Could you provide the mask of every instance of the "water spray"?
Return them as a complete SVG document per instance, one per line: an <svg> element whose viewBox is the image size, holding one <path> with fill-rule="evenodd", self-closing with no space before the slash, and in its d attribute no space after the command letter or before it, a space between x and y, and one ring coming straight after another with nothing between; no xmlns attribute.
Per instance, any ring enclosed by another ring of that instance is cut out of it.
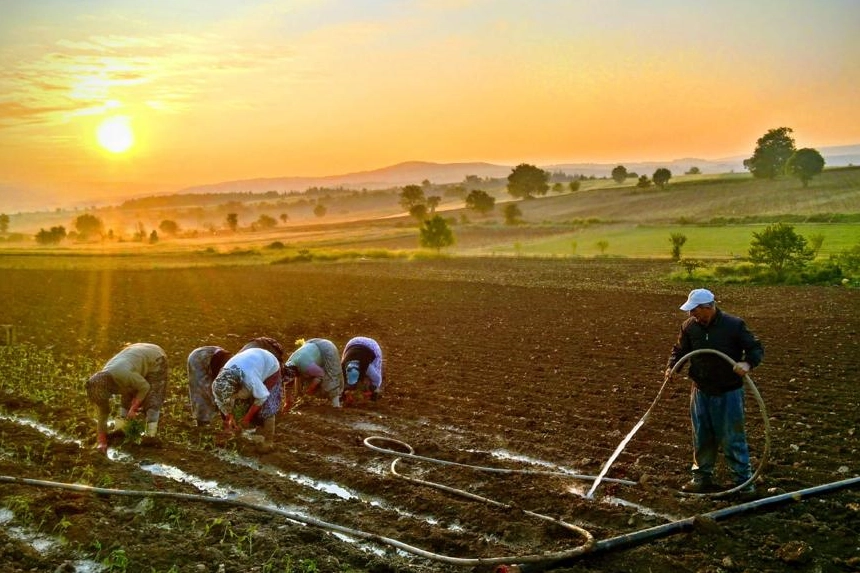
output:
<svg viewBox="0 0 860 573"><path fill-rule="evenodd" d="M737 362L721 351L706 348L695 350L683 356L666 375L662 384L654 400L645 413L628 434L619 444L613 453L607 460L587 494L586 498L591 499L602 481L609 481L604 479L614 461L620 454L635 434L647 421L672 377L685 362L694 356L705 353L715 354L728 362L734 367ZM763 471L770 452L770 425L766 407L762 398L756 386L749 375L745 374L743 378L744 383L757 401L763 420L765 441L760 463L749 479L744 482L724 491L707 493L684 493L685 495L698 496L723 497L739 491L756 480Z"/></svg>

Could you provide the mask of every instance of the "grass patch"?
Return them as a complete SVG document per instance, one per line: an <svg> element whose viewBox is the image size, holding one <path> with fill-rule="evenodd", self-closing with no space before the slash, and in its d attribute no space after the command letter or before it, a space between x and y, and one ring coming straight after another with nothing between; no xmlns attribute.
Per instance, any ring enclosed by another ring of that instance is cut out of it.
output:
<svg viewBox="0 0 860 573"><path fill-rule="evenodd" d="M645 258L668 258L671 254L670 233L680 233L688 238L682 249L682 257L709 259L733 259L746 258L754 232L762 232L768 224L761 224L713 226L707 225L690 226L660 225L596 225L533 240L520 240L518 244L490 245L480 248L485 253L514 254L526 256L594 256L603 255ZM824 258L833 256L860 243L860 226L852 223L804 223L794 225L796 232L807 238L819 234L825 238L818 256ZM604 251L599 247L602 241L608 243Z"/></svg>

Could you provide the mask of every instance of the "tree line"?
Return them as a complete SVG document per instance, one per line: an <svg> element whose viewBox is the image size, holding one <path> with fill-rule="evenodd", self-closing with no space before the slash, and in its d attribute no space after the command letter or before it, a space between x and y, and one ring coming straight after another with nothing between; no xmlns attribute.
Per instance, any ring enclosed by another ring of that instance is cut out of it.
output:
<svg viewBox="0 0 860 573"><path fill-rule="evenodd" d="M142 209L167 206L216 205L227 211L224 221L227 228L234 232L239 230L239 212L235 207L241 206L243 201L274 201L276 206L283 207L286 197L303 196L306 202L310 196L315 197L313 214L320 219L328 213L324 200L368 193L340 188L315 188L302 193L269 191L262 193L245 192L189 194L128 200L121 205L122 209ZM797 149L789 127L780 127L769 131L757 140L753 155L744 161L744 165L754 177L772 179L784 174L795 177L806 187L813 177L822 172L825 162L820 153L812 148ZM440 248L453 244L453 234L447 243L446 221L435 213L443 198L435 192L438 188L426 180L420 185L414 184L403 186L397 199L401 208L421 223L432 222L427 229L422 229L422 245ZM551 173L531 164L523 163L516 166L502 183L513 198L527 200L553 192L578 191L584 176L568 175L562 172ZM75 230L68 233L63 225L40 230L34 237L39 244L55 244L71 236L77 239L112 238L112 231L105 232L103 222L94 215L87 213L77 217L73 223ZM444 193L464 197L466 209L485 216L495 209L496 198L487 191L487 186L497 184L499 180L467 175L462 184L452 186ZM620 185L632 178L637 179L636 187L645 189L653 184L663 189L673 176L666 167L658 167L650 177L630 172L621 164L611 171L611 178ZM249 226L252 230L273 228L290 220L286 211L276 217L263 213ZM503 213L505 223L513 225L521 222L522 213L516 203L507 203ZM181 231L177 222L164 218L157 227L163 235L176 236ZM154 228L148 235L139 222L133 240L157 242L160 237ZM10 222L8 214L0 214L0 233L7 233ZM686 173L695 174L700 171L694 166Z"/></svg>

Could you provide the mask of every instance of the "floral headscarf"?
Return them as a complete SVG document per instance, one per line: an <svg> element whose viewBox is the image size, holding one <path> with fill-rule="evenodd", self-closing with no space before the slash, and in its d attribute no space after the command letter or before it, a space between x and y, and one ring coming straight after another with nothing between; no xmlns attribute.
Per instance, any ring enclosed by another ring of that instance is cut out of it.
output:
<svg viewBox="0 0 860 573"><path fill-rule="evenodd" d="M215 403L219 409L224 415L228 415L233 410L235 403L235 394L239 389L242 383L243 373L241 369L234 365L227 368L222 369L218 375L212 383L212 391Z"/></svg>

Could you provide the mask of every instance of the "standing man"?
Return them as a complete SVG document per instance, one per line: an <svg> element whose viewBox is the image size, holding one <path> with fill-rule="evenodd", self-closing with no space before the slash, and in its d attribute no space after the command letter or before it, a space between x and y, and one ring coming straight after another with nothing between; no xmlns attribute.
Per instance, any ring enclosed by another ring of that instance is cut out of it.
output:
<svg viewBox="0 0 860 573"><path fill-rule="evenodd" d="M120 417L115 420L115 428L120 431L124 431L127 420L134 419L141 410L145 413L146 423L143 444L155 444L160 412L165 396L169 372L166 352L157 345L149 343L134 343L126 346L106 363L102 370L89 378L86 384L88 400L97 409L97 449L106 454L108 446L107 430L111 395L121 395Z"/></svg>
<svg viewBox="0 0 860 573"><path fill-rule="evenodd" d="M691 315L683 324L668 361L666 375L669 376L674 365L691 351L708 348L722 352L737 362L734 368L723 358L707 352L690 358L689 376L693 381L690 406L694 453L691 481L682 487L682 492L701 493L723 489L714 483L714 469L718 451L721 447L736 486L749 480L752 475L745 432L744 395L744 376L762 361L764 351L761 343L742 319L724 312L717 307L713 293L706 289L693 289L680 309ZM751 482L740 493L754 493L755 486Z"/></svg>

